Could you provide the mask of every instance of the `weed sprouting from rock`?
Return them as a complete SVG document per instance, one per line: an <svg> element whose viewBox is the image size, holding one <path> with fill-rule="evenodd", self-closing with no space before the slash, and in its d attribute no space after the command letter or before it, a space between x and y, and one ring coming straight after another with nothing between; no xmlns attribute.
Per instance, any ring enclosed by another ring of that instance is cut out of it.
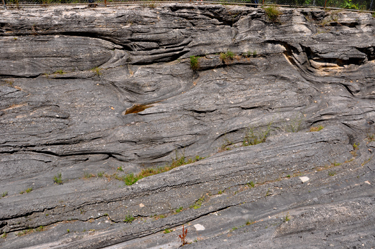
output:
<svg viewBox="0 0 375 249"><path fill-rule="evenodd" d="M195 71L199 69L199 57L197 56L190 56L190 65L191 69Z"/></svg>
<svg viewBox="0 0 375 249"><path fill-rule="evenodd" d="M54 183L59 184L59 185L63 184L62 178L62 174L60 173L59 173L55 176L54 177Z"/></svg>
<svg viewBox="0 0 375 249"><path fill-rule="evenodd" d="M176 158L172 160L170 164L163 167L160 167L156 169L152 168L142 169L142 170L139 174L135 175L133 174L135 173L131 173L123 177L123 179L126 185L131 185L135 183L139 180L146 177L158 174L169 171L177 167L188 164L196 162L204 159L204 157L197 156L193 159L186 159L184 155L181 155L179 158L176 151Z"/></svg>
<svg viewBox="0 0 375 249"><path fill-rule="evenodd" d="M129 214L130 215L125 216L124 222L127 223L132 223L135 219L135 217Z"/></svg>
<svg viewBox="0 0 375 249"><path fill-rule="evenodd" d="M276 6L272 5L270 6L265 8L265 13L268 18L271 22L277 22L279 17L282 13L281 12Z"/></svg>
<svg viewBox="0 0 375 249"><path fill-rule="evenodd" d="M243 142L243 146L257 145L258 144L265 142L267 137L269 136L271 129L271 124L273 123L270 123L264 131L259 131L255 132L253 127L249 127L246 132L245 135Z"/></svg>

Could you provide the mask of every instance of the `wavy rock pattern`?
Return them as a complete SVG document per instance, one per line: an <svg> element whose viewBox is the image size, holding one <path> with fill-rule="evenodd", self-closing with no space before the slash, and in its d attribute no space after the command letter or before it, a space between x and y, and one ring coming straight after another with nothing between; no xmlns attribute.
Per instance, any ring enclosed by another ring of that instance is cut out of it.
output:
<svg viewBox="0 0 375 249"><path fill-rule="evenodd" d="M277 23L270 22L262 8L211 5L166 4L151 9L143 6L94 8L64 6L23 10L0 10L0 193L4 194L0 201L0 248L178 248L181 244L178 238L184 223L188 229L186 248L370 248L375 246L374 135L375 21L369 13L329 12L313 9L283 9ZM128 173L139 173L143 169L162 166L183 155L187 158L205 157L205 159L145 178L130 186L118 179ZM250 130L260 135L268 126L272 129L265 142L254 146L242 146L245 135ZM190 56L198 56L199 68L194 72L190 67ZM219 58L228 51L234 52L234 58ZM56 184L53 179L61 173L63 185ZM132 223L123 222L127 216L136 218ZM324 127L317 132L309 132L310 127ZM299 176L306 176L310 179L303 184ZM19 194L32 187L31 192Z"/></svg>

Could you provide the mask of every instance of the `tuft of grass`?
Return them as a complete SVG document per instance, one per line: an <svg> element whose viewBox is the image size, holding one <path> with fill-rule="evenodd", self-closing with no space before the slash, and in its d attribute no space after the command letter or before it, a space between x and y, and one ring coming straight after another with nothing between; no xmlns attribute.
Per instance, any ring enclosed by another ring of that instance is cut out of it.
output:
<svg viewBox="0 0 375 249"><path fill-rule="evenodd" d="M253 57L256 57L257 55L257 51L253 51Z"/></svg>
<svg viewBox="0 0 375 249"><path fill-rule="evenodd" d="M253 181L251 181L248 183L247 184L250 188L254 188L255 185Z"/></svg>
<svg viewBox="0 0 375 249"><path fill-rule="evenodd" d="M219 58L223 61L225 61L227 58L226 54L224 53L220 53Z"/></svg>
<svg viewBox="0 0 375 249"><path fill-rule="evenodd" d="M178 207L180 208L177 208L175 212L178 213L182 211L183 209L183 207Z"/></svg>
<svg viewBox="0 0 375 249"><path fill-rule="evenodd" d="M233 59L235 55L234 53L228 50L226 53L226 57L232 60L233 60Z"/></svg>
<svg viewBox="0 0 375 249"><path fill-rule="evenodd" d="M234 231L238 229L237 227L234 227L230 230L233 231Z"/></svg>
<svg viewBox="0 0 375 249"><path fill-rule="evenodd" d="M135 174L131 173L127 175L126 175L123 180L124 180L125 184L129 186L130 185L132 185L137 182L140 178L139 178L133 175Z"/></svg>
<svg viewBox="0 0 375 249"><path fill-rule="evenodd" d="M116 169L119 171L124 171L122 167L123 166L120 166Z"/></svg>
<svg viewBox="0 0 375 249"><path fill-rule="evenodd" d="M92 177L95 177L95 175L91 173L85 172L84 173L84 178L88 179Z"/></svg>
<svg viewBox="0 0 375 249"><path fill-rule="evenodd" d="M303 115L296 115L295 117L291 118L290 122L286 125L285 130L287 132L297 132L303 129L303 123L304 119Z"/></svg>
<svg viewBox="0 0 375 249"><path fill-rule="evenodd" d="M265 195L265 197L266 197L271 195L271 193L270 189L268 189Z"/></svg>
<svg viewBox="0 0 375 249"><path fill-rule="evenodd" d="M276 6L272 5L270 6L265 8L265 13L268 18L271 22L277 22L279 17L282 13L281 12Z"/></svg>
<svg viewBox="0 0 375 249"><path fill-rule="evenodd" d="M33 189L34 188L29 188L25 190L26 193L30 193Z"/></svg>
<svg viewBox="0 0 375 249"><path fill-rule="evenodd" d="M243 142L243 146L257 145L258 144L265 142L267 137L269 136L271 129L271 124L273 123L269 123L269 124L266 129L267 130L262 131L258 131L257 133L254 132L254 128L250 127L247 129Z"/></svg>
<svg viewBox="0 0 375 249"><path fill-rule="evenodd" d="M1 238L6 239L7 237L7 233L5 231L2 236L1 237Z"/></svg>
<svg viewBox="0 0 375 249"><path fill-rule="evenodd" d="M165 234L171 233L171 230L167 229L165 229L164 231L164 235Z"/></svg>
<svg viewBox="0 0 375 249"><path fill-rule="evenodd" d="M199 57L197 56L190 56L190 65L191 69L195 71L199 69Z"/></svg>
<svg viewBox="0 0 375 249"><path fill-rule="evenodd" d="M102 176L103 178L104 173L105 172L100 172L96 175L101 178Z"/></svg>
<svg viewBox="0 0 375 249"><path fill-rule="evenodd" d="M90 70L92 71L98 76L99 76L103 73L100 72L101 68L97 67L94 68Z"/></svg>
<svg viewBox="0 0 375 249"><path fill-rule="evenodd" d="M220 195L224 192L221 190L217 193Z"/></svg>
<svg viewBox="0 0 375 249"><path fill-rule="evenodd" d="M334 171L329 171L328 174L329 176L333 176L337 173Z"/></svg>
<svg viewBox="0 0 375 249"><path fill-rule="evenodd" d="M59 185L63 184L62 178L62 174L60 173L59 173L55 176L54 177L54 183L59 184Z"/></svg>
<svg viewBox="0 0 375 249"><path fill-rule="evenodd" d="M64 71L60 69L60 70L55 71L54 74L60 74L60 75L64 74Z"/></svg>
<svg viewBox="0 0 375 249"><path fill-rule="evenodd" d="M194 204L190 206L190 208L197 209L201 208L201 206L204 200L204 196L203 196L197 200Z"/></svg>
<svg viewBox="0 0 375 249"><path fill-rule="evenodd" d="M44 226L40 226L34 230L36 230L38 232L44 231Z"/></svg>
<svg viewBox="0 0 375 249"><path fill-rule="evenodd" d="M288 215L286 215L284 219L284 222L290 221L290 219Z"/></svg>
<svg viewBox="0 0 375 249"><path fill-rule="evenodd" d="M257 223L254 221L247 221L246 224L247 226L250 225Z"/></svg>
<svg viewBox="0 0 375 249"><path fill-rule="evenodd" d="M16 234L18 237L33 233L34 231L34 229L29 229L19 232Z"/></svg>
<svg viewBox="0 0 375 249"><path fill-rule="evenodd" d="M4 197L8 195L8 191L2 193L2 197Z"/></svg>
<svg viewBox="0 0 375 249"><path fill-rule="evenodd" d="M67 233L70 233L70 229L67 229Z"/></svg>
<svg viewBox="0 0 375 249"><path fill-rule="evenodd" d="M132 223L135 219L135 217L129 214L130 215L125 216L124 222L127 223Z"/></svg>
<svg viewBox="0 0 375 249"><path fill-rule="evenodd" d="M171 170L177 167L188 164L196 162L204 159L204 157L197 156L193 159L186 159L184 155L178 157L176 152L176 158L172 160L170 164L163 167L160 167L156 169L152 168L142 169L142 170L139 174L135 175L133 174L135 173L126 174L128 175L124 176L122 180L124 181L126 185L132 185L135 183L139 180L146 177L166 172Z"/></svg>
<svg viewBox="0 0 375 249"><path fill-rule="evenodd" d="M317 126L319 127L311 127L309 131L312 132L316 132L322 130L324 127L321 125Z"/></svg>

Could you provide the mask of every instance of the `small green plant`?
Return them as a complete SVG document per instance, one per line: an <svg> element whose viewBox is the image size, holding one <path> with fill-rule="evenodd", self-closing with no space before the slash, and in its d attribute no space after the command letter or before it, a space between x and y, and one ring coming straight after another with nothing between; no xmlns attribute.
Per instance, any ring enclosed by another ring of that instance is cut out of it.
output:
<svg viewBox="0 0 375 249"><path fill-rule="evenodd" d="M44 231L44 226L38 226L40 227L36 228L36 231L39 232Z"/></svg>
<svg viewBox="0 0 375 249"><path fill-rule="evenodd" d="M228 50L226 53L226 58L228 58L232 60L233 60L235 54L232 52Z"/></svg>
<svg viewBox="0 0 375 249"><path fill-rule="evenodd" d="M234 227L230 230L233 231L234 231L238 229L237 227Z"/></svg>
<svg viewBox="0 0 375 249"><path fill-rule="evenodd" d="M271 22L277 22L279 18L279 17L282 13L281 12L276 6L272 5L270 6L265 8L265 13L268 18Z"/></svg>
<svg viewBox="0 0 375 249"><path fill-rule="evenodd" d="M309 131L312 132L316 132L322 130L324 127L321 125L317 126L319 127L311 127Z"/></svg>
<svg viewBox="0 0 375 249"><path fill-rule="evenodd" d="M285 177L292 178L290 177L292 176L288 175Z"/></svg>
<svg viewBox="0 0 375 249"><path fill-rule="evenodd" d="M88 179L92 177L95 177L95 175L91 173L87 172L84 172L84 178Z"/></svg>
<svg viewBox="0 0 375 249"><path fill-rule="evenodd" d="M253 181L251 181L248 183L246 184L250 187L248 188L254 188L255 185Z"/></svg>
<svg viewBox="0 0 375 249"><path fill-rule="evenodd" d="M46 212L45 216L49 216L48 212L47 214Z"/></svg>
<svg viewBox="0 0 375 249"><path fill-rule="evenodd" d="M328 174L329 176L333 176L337 173L334 171L329 171Z"/></svg>
<svg viewBox="0 0 375 249"><path fill-rule="evenodd" d="M164 235L165 234L171 233L171 230L167 229L165 229L164 231Z"/></svg>
<svg viewBox="0 0 375 249"><path fill-rule="evenodd" d="M124 178L124 180L125 184L129 186L129 185L133 185L135 183L139 180L139 178L133 175L135 174L131 173L127 175Z"/></svg>
<svg viewBox="0 0 375 249"><path fill-rule="evenodd" d="M122 166L120 166L116 169L119 171L123 171L123 170Z"/></svg>
<svg viewBox="0 0 375 249"><path fill-rule="evenodd" d="M197 209L201 208L201 206L204 200L204 196L203 196L197 200L194 204L190 206L190 208Z"/></svg>
<svg viewBox="0 0 375 249"><path fill-rule="evenodd" d="M225 61L227 59L227 55L224 53L220 53L219 58L223 61Z"/></svg>
<svg viewBox="0 0 375 249"><path fill-rule="evenodd" d="M178 213L182 211L183 209L183 207L180 207L176 209L175 212Z"/></svg>
<svg viewBox="0 0 375 249"><path fill-rule="evenodd" d="M19 38L15 37L12 39L16 40Z"/></svg>
<svg viewBox="0 0 375 249"><path fill-rule="evenodd" d="M124 222L127 223L132 223L135 219L135 217L129 214L130 215L125 216Z"/></svg>
<svg viewBox="0 0 375 249"><path fill-rule="evenodd" d="M67 233L70 233L70 229L67 229Z"/></svg>
<svg viewBox="0 0 375 249"><path fill-rule="evenodd" d="M104 173L105 172L100 172L96 175L101 178L102 176L103 178Z"/></svg>
<svg viewBox="0 0 375 249"><path fill-rule="evenodd" d="M2 193L2 197L4 197L8 195L8 191Z"/></svg>
<svg viewBox="0 0 375 249"><path fill-rule="evenodd" d="M257 223L254 221L247 221L246 224L247 226L250 225Z"/></svg>
<svg viewBox="0 0 375 249"><path fill-rule="evenodd" d="M221 190L217 193L220 195L224 192Z"/></svg>
<svg viewBox="0 0 375 249"><path fill-rule="evenodd" d="M176 151L176 156L169 165L163 166L165 167L160 167L156 169L152 168L142 169L142 170L139 174L135 175L131 173L123 177L122 179L118 177L119 180L124 180L125 184L127 185L131 185L135 183L139 180L146 177L158 174L169 171L177 167L188 164L196 162L204 159L204 157L197 156L193 159L191 158L186 160L185 156L184 155L178 156Z"/></svg>
<svg viewBox="0 0 375 249"><path fill-rule="evenodd" d="M267 137L269 136L271 129L271 124L273 123L270 123L264 131L259 131L256 133L254 132L254 128L250 127L247 129L243 142L243 146L257 145L258 144L265 142Z"/></svg>
<svg viewBox="0 0 375 249"><path fill-rule="evenodd" d="M346 0L342 3L341 8L350 9L358 9L358 6L356 4L352 3L352 0Z"/></svg>
<svg viewBox="0 0 375 249"><path fill-rule="evenodd" d="M32 189L34 188L29 188L25 190L20 192L21 195L25 193L29 193L34 190Z"/></svg>
<svg viewBox="0 0 375 249"><path fill-rule="evenodd" d="M7 237L7 233L5 231L1 237L4 239L8 238Z"/></svg>
<svg viewBox="0 0 375 249"><path fill-rule="evenodd" d="M98 76L99 76L103 73L100 72L101 68L97 67L94 68L90 71L92 71Z"/></svg>
<svg viewBox="0 0 375 249"><path fill-rule="evenodd" d="M375 18L375 12L373 12L372 15L373 18Z"/></svg>
<svg viewBox="0 0 375 249"><path fill-rule="evenodd" d="M195 71L199 69L199 57L197 56L190 56L190 65L191 69Z"/></svg>
<svg viewBox="0 0 375 249"><path fill-rule="evenodd" d="M256 57L257 55L257 51L253 51L253 57Z"/></svg>
<svg viewBox="0 0 375 249"><path fill-rule="evenodd" d="M34 229L28 229L17 233L16 235L20 237L21 236L23 236L34 232Z"/></svg>
<svg viewBox="0 0 375 249"><path fill-rule="evenodd" d="M60 173L59 173L55 176L54 177L54 183L59 184L59 185L63 184L62 178L62 174Z"/></svg>
<svg viewBox="0 0 375 249"><path fill-rule="evenodd" d="M55 71L54 74L60 74L60 75L64 74L64 71L60 69L60 70Z"/></svg>
<svg viewBox="0 0 375 249"><path fill-rule="evenodd" d="M286 132L297 132L303 129L303 123L304 119L303 115L296 115L296 116L292 118L286 126L285 129Z"/></svg>
<svg viewBox="0 0 375 249"><path fill-rule="evenodd" d="M284 222L290 221L290 219L288 215L286 215L284 219Z"/></svg>
<svg viewBox="0 0 375 249"><path fill-rule="evenodd" d="M271 193L270 189L268 189L265 195L266 197L271 195Z"/></svg>
<svg viewBox="0 0 375 249"><path fill-rule="evenodd" d="M342 163L338 163L335 161L330 164L335 167L337 166L340 166L341 164Z"/></svg>

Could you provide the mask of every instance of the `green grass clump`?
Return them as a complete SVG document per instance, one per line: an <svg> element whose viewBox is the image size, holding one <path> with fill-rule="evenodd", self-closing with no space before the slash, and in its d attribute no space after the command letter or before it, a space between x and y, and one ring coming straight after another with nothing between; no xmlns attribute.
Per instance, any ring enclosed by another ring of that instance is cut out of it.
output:
<svg viewBox="0 0 375 249"><path fill-rule="evenodd" d="M270 6L265 8L265 13L268 18L271 22L277 22L279 17L282 13L281 12L276 6L272 5Z"/></svg>
<svg viewBox="0 0 375 249"><path fill-rule="evenodd" d="M199 69L199 57L197 56L190 56L190 66L193 71L194 69L194 71Z"/></svg>
<svg viewBox="0 0 375 249"><path fill-rule="evenodd" d="M171 233L171 230L167 229L165 229L164 231L164 235L165 234Z"/></svg>
<svg viewBox="0 0 375 249"><path fill-rule="evenodd" d="M158 174L169 171L177 167L188 164L196 162L201 160L205 158L198 156L197 156L193 159L186 159L184 155L180 156L182 157L177 157L176 153L176 157L170 164L163 167L160 167L156 169L152 168L142 169L142 170L139 174L135 175L132 173L128 174L122 178L126 185L132 185L138 181L139 180L146 177Z"/></svg>
<svg viewBox="0 0 375 249"><path fill-rule="evenodd" d="M190 206L190 208L197 209L201 208L201 206L204 200L204 196L202 197L196 201L193 205Z"/></svg>
<svg viewBox="0 0 375 249"><path fill-rule="evenodd" d="M262 131L255 132L254 129L255 128L249 127L245 134L245 136L243 142L243 146L257 145L258 144L265 142L267 137L269 136L271 129L271 123L267 126L266 130Z"/></svg>
<svg viewBox="0 0 375 249"><path fill-rule="evenodd" d="M226 57L232 60L233 60L235 54L232 52L228 50L226 54Z"/></svg>
<svg viewBox="0 0 375 249"><path fill-rule="evenodd" d="M321 125L317 126L319 127L312 127L310 128L310 132L316 132L322 130L324 127Z"/></svg>
<svg viewBox="0 0 375 249"><path fill-rule="evenodd" d="M60 173L57 174L59 175L54 176L54 183L59 184L59 185L63 184L62 178L62 174Z"/></svg>
<svg viewBox="0 0 375 249"><path fill-rule="evenodd" d="M105 172L100 172L96 175L101 178L102 176L103 178L104 173Z"/></svg>
<svg viewBox="0 0 375 249"><path fill-rule="evenodd" d="M248 183L247 184L250 188L254 188L255 185L253 181L251 181Z"/></svg>
<svg viewBox="0 0 375 249"><path fill-rule="evenodd" d="M132 223L135 219L135 217L129 214L130 215L125 216L124 222L127 223Z"/></svg>
<svg viewBox="0 0 375 249"><path fill-rule="evenodd" d="M99 76L103 73L100 72L101 68L97 67L94 68L90 71L92 71L98 76Z"/></svg>
<svg viewBox="0 0 375 249"><path fill-rule="evenodd" d="M183 209L183 207L180 207L176 209L176 213L178 213L182 211Z"/></svg>
<svg viewBox="0 0 375 249"><path fill-rule="evenodd" d="M60 74L60 75L64 74L64 71L62 70L58 70L53 73L55 74Z"/></svg>
<svg viewBox="0 0 375 249"><path fill-rule="evenodd" d="M8 195L8 191L2 193L2 197L4 197Z"/></svg>

